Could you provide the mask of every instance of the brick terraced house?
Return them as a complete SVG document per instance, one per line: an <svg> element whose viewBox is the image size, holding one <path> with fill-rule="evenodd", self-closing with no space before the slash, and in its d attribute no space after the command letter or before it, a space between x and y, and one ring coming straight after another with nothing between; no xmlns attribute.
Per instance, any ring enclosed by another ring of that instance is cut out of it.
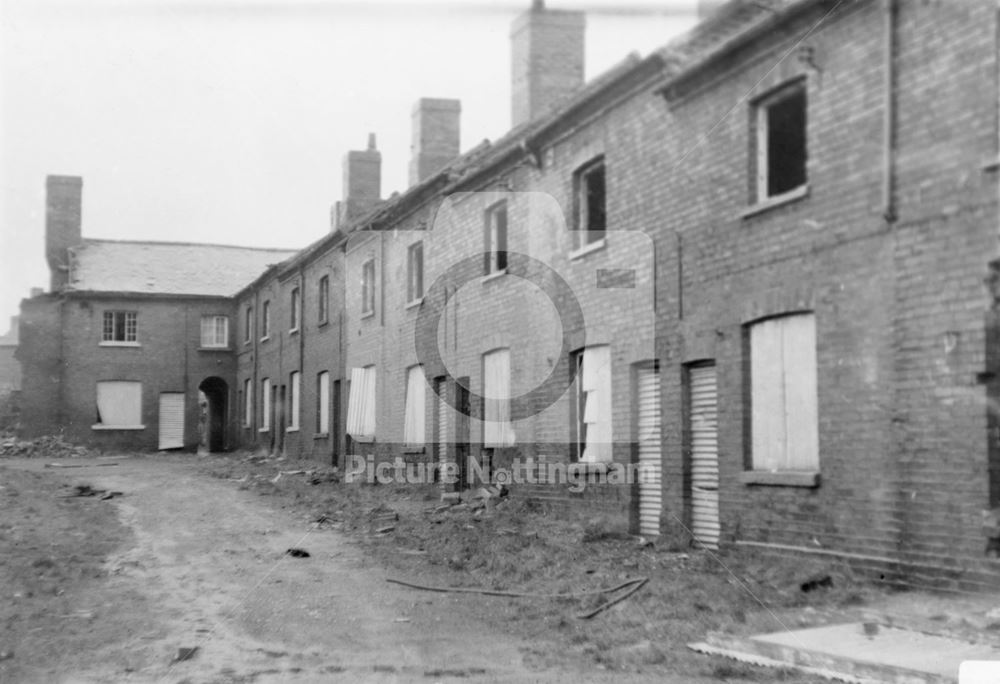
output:
<svg viewBox="0 0 1000 684"><path fill-rule="evenodd" d="M1000 398L998 215L998 5L992 0L915 3L892 0L734 0L719 7L689 33L645 57L631 56L589 83L583 83L584 16L535 5L512 26L512 131L459 154L460 103L424 98L414 107L409 189L381 199L381 158L374 141L344 158L344 199L332 211L331 232L297 253L206 246L88 241L79 236L79 180L50 178L48 234L53 291L22 303L23 414L29 435L62 430L78 441L148 448L197 447L199 388L210 404L207 446L252 448L351 466L356 460L455 463L489 477L530 459L534 482L516 485L525 495L623 516L642 534L843 558L893 581L971 590L1000 586L1000 562L987 557L983 512L1000 507L1000 444L995 406ZM634 486L607 483L609 470L641 463L651 476ZM540 477L551 464L572 465L586 487ZM221 280L197 267L206 260L233 268Z"/></svg>

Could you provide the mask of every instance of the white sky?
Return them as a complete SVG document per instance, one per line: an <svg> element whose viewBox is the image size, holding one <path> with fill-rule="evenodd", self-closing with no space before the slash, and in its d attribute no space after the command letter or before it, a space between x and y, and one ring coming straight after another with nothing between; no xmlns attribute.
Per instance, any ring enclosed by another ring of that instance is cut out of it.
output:
<svg viewBox="0 0 1000 684"><path fill-rule="evenodd" d="M83 236L95 238L206 242L300 249L329 230L329 208L341 195L341 159L347 150L365 148L368 132L376 132L383 157L383 197L407 186L411 106L421 96L461 99L463 152L487 137L493 141L509 128L509 26L515 16L529 7L531 0L451 0L447 2L368 0L0 0L0 335L32 286L48 287L48 272L44 257L44 179L48 173L83 176ZM597 75L634 51L646 54L693 24L695 0L629 0L625 3L548 0L548 8L587 10L587 79Z"/></svg>

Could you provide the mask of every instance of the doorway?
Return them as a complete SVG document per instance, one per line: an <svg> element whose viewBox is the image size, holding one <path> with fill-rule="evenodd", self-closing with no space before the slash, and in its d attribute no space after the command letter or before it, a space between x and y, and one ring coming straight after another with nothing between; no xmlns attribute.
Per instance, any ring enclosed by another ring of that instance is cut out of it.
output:
<svg viewBox="0 0 1000 684"><path fill-rule="evenodd" d="M228 385L223 379L213 376L202 381L198 388L204 397L203 428L203 439L202 444L211 452L225 451L227 444L227 437L226 430L228 411Z"/></svg>

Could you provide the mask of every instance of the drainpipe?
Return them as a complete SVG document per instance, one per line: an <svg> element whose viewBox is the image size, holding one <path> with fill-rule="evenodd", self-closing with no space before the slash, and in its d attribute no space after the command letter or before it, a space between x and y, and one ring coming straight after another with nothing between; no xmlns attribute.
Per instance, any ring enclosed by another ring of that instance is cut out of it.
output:
<svg viewBox="0 0 1000 684"><path fill-rule="evenodd" d="M299 433L296 433L299 444L299 457L301 458L306 446L302 441L303 422L302 401L304 374L304 357L306 312L305 308L306 296L306 284L304 276L304 266L300 264L299 271L299 318L298 322L299 334L299 367L298 371L300 380L298 402ZM312 445L316 443L313 441L310 445L309 457L313 457ZM318 402L318 395L315 400Z"/></svg>
<svg viewBox="0 0 1000 684"><path fill-rule="evenodd" d="M897 5L896 0L884 0L884 99L883 122L884 156L883 160L882 205L883 218L889 224L894 223L897 218L894 200L895 132L895 98L896 76L894 59L895 55L896 33L895 29Z"/></svg>
<svg viewBox="0 0 1000 684"><path fill-rule="evenodd" d="M252 391L254 396L262 392L260 384L259 371L259 336L260 294L259 287L255 287L253 295L254 309L251 332L252 350ZM259 427L257 406L263 406L264 397L260 395L254 403L253 408L253 413L250 423L251 434L250 441L256 445L259 438Z"/></svg>

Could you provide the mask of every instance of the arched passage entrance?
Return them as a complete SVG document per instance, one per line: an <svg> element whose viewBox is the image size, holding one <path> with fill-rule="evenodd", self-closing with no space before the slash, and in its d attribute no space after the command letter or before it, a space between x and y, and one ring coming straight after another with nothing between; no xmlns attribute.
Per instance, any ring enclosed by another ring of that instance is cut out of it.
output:
<svg viewBox="0 0 1000 684"><path fill-rule="evenodd" d="M228 384L220 378L213 376L203 380L199 386L199 390L204 397L204 405L199 401L202 413L201 418L201 447L206 448L210 451L223 451L226 447L226 429L228 410Z"/></svg>

